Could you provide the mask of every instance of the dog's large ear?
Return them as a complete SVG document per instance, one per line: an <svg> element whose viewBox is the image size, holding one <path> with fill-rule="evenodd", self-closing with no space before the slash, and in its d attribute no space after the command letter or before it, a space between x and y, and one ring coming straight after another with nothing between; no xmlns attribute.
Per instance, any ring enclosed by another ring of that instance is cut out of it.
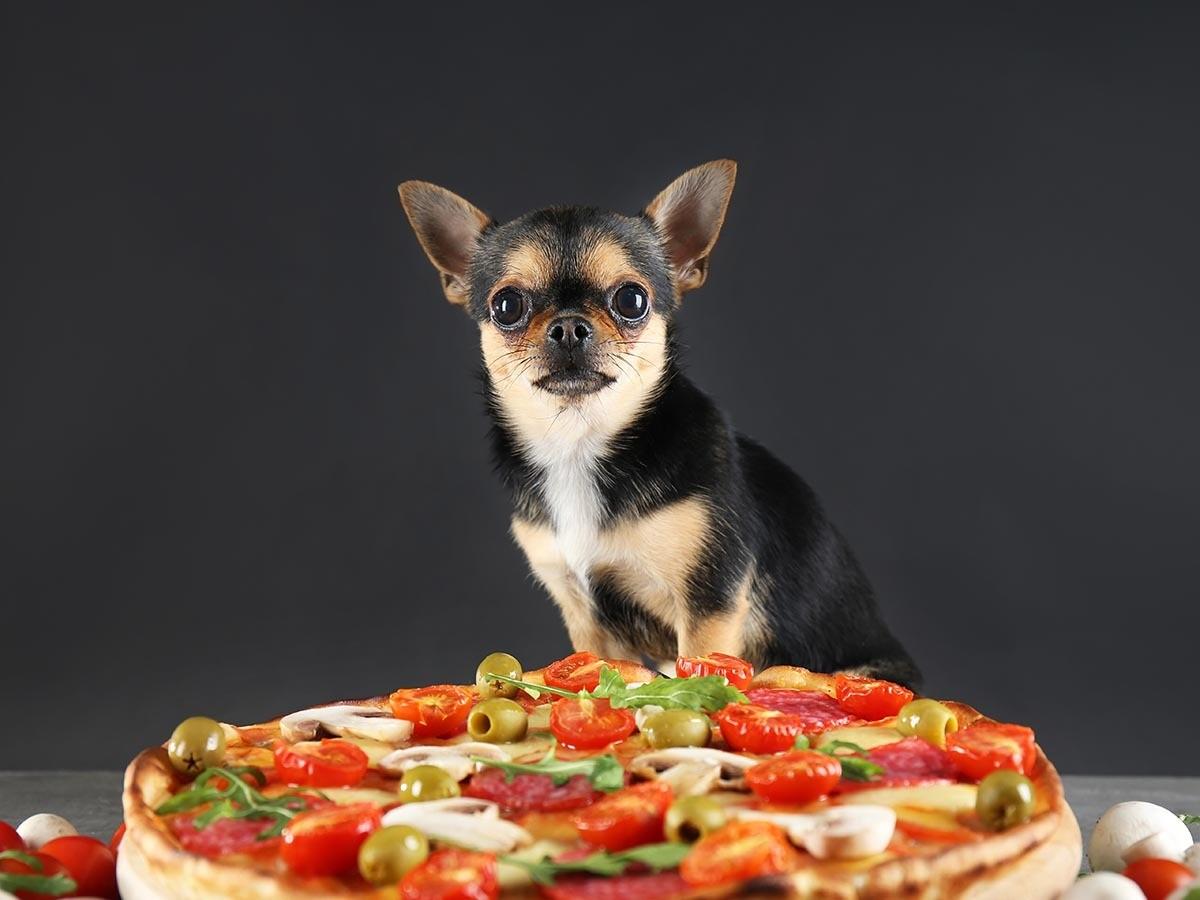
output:
<svg viewBox="0 0 1200 900"><path fill-rule="evenodd" d="M456 194L431 183L419 181L405 181L398 189L402 205L421 245L433 265L440 273L445 294L452 303L465 306L470 298L467 271L481 232L491 221L490 217Z"/></svg>
<svg viewBox="0 0 1200 900"><path fill-rule="evenodd" d="M720 232L734 185L737 167L734 161L726 159L709 162L685 172L660 193L645 209L645 213L656 225L665 242L669 258L674 268L679 294L702 286L706 278L710 253Z"/></svg>

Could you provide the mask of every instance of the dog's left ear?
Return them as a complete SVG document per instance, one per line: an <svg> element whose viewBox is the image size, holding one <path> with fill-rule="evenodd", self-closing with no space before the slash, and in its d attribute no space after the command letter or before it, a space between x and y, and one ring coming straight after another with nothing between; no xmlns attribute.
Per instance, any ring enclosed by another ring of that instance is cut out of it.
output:
<svg viewBox="0 0 1200 900"><path fill-rule="evenodd" d="M469 302L468 268L482 230L492 222L489 216L455 193L428 182L406 181L398 189L402 204L420 243L433 265L440 272L444 293L450 302L464 306Z"/></svg>
<svg viewBox="0 0 1200 900"><path fill-rule="evenodd" d="M720 232L734 185L737 166L733 160L724 159L709 162L685 172L660 193L643 211L655 224L664 240L669 259L674 269L679 294L702 286L706 278L710 253Z"/></svg>

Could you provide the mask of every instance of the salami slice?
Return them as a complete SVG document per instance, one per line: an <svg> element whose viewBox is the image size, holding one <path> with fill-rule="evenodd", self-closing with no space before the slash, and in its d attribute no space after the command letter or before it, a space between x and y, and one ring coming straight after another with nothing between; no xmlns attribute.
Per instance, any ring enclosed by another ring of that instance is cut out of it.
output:
<svg viewBox="0 0 1200 900"><path fill-rule="evenodd" d="M472 775L463 794L468 796L497 802L506 812L517 813L533 811L551 812L578 808L589 805L601 796L584 775L574 775L561 786L556 786L550 776L541 774L519 774L509 780L503 771L492 768Z"/></svg>
<svg viewBox="0 0 1200 900"><path fill-rule="evenodd" d="M869 782L843 783L840 789L845 790L892 786L899 786L954 781L955 771L947 752L918 737L909 737L897 742L876 747L867 753L870 759L884 768L884 774Z"/></svg>
<svg viewBox="0 0 1200 900"><path fill-rule="evenodd" d="M844 710L835 699L820 691L807 691L785 688L754 688L745 693L751 703L797 716L804 721L804 733L813 734L853 724L863 724L861 720Z"/></svg>
<svg viewBox="0 0 1200 900"><path fill-rule="evenodd" d="M658 900L687 893L691 888L675 870L657 873L631 874L612 877L579 877L573 876L558 878L554 884L540 887L542 895L553 900Z"/></svg>

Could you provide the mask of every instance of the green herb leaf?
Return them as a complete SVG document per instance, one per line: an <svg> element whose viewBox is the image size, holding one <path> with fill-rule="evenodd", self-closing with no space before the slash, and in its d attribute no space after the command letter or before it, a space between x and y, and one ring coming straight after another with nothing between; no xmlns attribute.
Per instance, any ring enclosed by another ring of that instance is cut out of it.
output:
<svg viewBox="0 0 1200 900"><path fill-rule="evenodd" d="M810 749L811 745L810 739L806 736L802 734L799 734L794 738L793 749L800 750Z"/></svg>
<svg viewBox="0 0 1200 900"><path fill-rule="evenodd" d="M629 688L615 669L604 665L600 671L599 684L590 696L608 699L614 708L637 708L649 705L709 712L716 712L731 703L748 703L744 694L720 675L668 678L664 677L656 678L638 687Z"/></svg>
<svg viewBox="0 0 1200 900"><path fill-rule="evenodd" d="M555 759L553 747L543 759L535 763L524 764L501 761L477 756L470 757L475 762L494 767L504 771L509 782L518 774L540 774L550 776L556 786L560 786L576 775L585 775L596 790L610 793L620 789L624 784L624 769L612 754L569 761Z"/></svg>
<svg viewBox="0 0 1200 900"><path fill-rule="evenodd" d="M547 857L534 861L512 856L499 857L502 862L518 866L526 870L534 883L546 885L552 884L558 875L566 873L584 873L606 877L611 877L622 874L631 864L638 863L645 865L656 872L677 867L691 849L689 844L667 842L639 847L616 853L601 850L581 859L565 861L554 861Z"/></svg>
<svg viewBox="0 0 1200 900"><path fill-rule="evenodd" d="M884 767L866 758L867 753L866 749L855 743L839 740L834 740L821 747L819 751L840 760L842 770L842 777L848 781L865 782L872 780L885 772ZM837 750L846 750L850 753L838 753Z"/></svg>
<svg viewBox="0 0 1200 900"><path fill-rule="evenodd" d="M1200 824L1200 815L1184 813L1179 813L1178 816L1183 823L1189 825L1195 825Z"/></svg>
<svg viewBox="0 0 1200 900"><path fill-rule="evenodd" d="M256 767L212 767L201 773L188 787L167 800L155 810L158 815L168 815L208 806L194 818L193 824L199 831L222 819L231 818L261 819L271 823L255 837L261 841L278 836L286 823L298 813L308 809L311 798L302 793L292 793L269 798L244 781L242 776L249 775L263 786L266 782L265 775ZM223 788L211 784L217 777L227 782Z"/></svg>
<svg viewBox="0 0 1200 900"><path fill-rule="evenodd" d="M532 683L498 674L490 674L489 680L499 681L518 687L534 699L538 699L543 693L551 694L562 697L575 698L586 695L586 691L582 693L545 685Z"/></svg>

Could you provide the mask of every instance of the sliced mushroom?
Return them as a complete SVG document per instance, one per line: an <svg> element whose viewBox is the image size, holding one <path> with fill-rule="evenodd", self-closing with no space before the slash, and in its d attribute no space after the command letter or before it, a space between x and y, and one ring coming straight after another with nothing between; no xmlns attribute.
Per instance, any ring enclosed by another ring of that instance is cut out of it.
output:
<svg viewBox="0 0 1200 900"><path fill-rule="evenodd" d="M416 828L432 839L446 841L462 847L483 852L506 853L533 842L533 837L524 828L500 817L498 805L489 801L459 797L442 800L406 804L393 808L383 815L382 824L386 826L402 824Z"/></svg>
<svg viewBox="0 0 1200 900"><path fill-rule="evenodd" d="M896 826L896 814L890 807L870 805L835 807L813 814L769 812L751 809L731 809L730 814L740 819L767 821L778 825L786 831L791 841L818 859L859 859L883 852L891 841Z"/></svg>
<svg viewBox="0 0 1200 900"><path fill-rule="evenodd" d="M745 790L744 772L759 761L732 753L711 748L695 747L677 747L646 753L634 758L629 765L629 770L642 777L666 781L674 787L677 782L689 788L688 793L701 793L698 787L708 777L705 773L715 768L717 773L715 778L704 790L715 787L727 790ZM682 766L688 767L676 772L671 770Z"/></svg>
<svg viewBox="0 0 1200 900"><path fill-rule="evenodd" d="M721 765L715 762L690 761L676 764L660 772L656 779L671 786L673 795L677 797L703 795L716 788L721 777Z"/></svg>
<svg viewBox="0 0 1200 900"><path fill-rule="evenodd" d="M470 758L476 756L507 762L511 758L507 751L496 745L483 742L465 742L453 745L424 745L405 748L393 751L379 761L378 768L389 774L398 775L417 765L432 765L442 769L460 782L479 769L480 765Z"/></svg>
<svg viewBox="0 0 1200 900"><path fill-rule="evenodd" d="M356 705L334 705L303 710L289 715L280 720L281 735L289 742L314 739L323 731L341 736L365 738L395 745L403 743L411 737L413 726L411 722L392 717L389 712L374 706Z"/></svg>

